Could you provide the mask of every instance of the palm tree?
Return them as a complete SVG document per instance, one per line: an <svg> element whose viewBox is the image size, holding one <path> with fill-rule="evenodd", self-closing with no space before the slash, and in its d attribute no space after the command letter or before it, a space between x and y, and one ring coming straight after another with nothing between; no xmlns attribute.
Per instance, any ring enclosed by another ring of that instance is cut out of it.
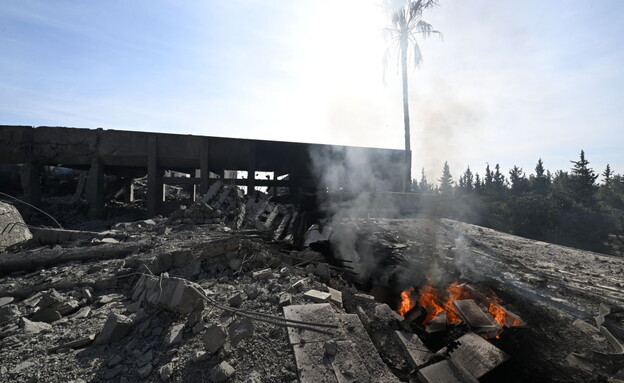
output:
<svg viewBox="0 0 624 383"><path fill-rule="evenodd" d="M422 19L423 11L438 4L436 0L385 0L385 7L391 17L391 24L384 29L387 39L393 43L387 48L384 61L387 64L398 46L400 54L397 58L401 68L403 91L403 104L405 135L405 157L406 173L404 185L404 192L408 191L411 179L411 152L410 125L408 101L408 80L407 76L408 58L410 51L415 68L422 62L422 55L417 40L417 36L428 37L432 34L443 35Z"/></svg>

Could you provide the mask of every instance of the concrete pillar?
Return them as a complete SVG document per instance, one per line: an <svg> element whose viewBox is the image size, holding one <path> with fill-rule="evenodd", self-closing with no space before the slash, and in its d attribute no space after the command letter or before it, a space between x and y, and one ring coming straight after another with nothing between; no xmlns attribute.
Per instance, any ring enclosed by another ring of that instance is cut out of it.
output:
<svg viewBox="0 0 624 383"><path fill-rule="evenodd" d="M40 170L40 167L29 163L22 165L21 172L21 182L24 196L23 197L26 202L34 206L40 206L41 200Z"/></svg>
<svg viewBox="0 0 624 383"><path fill-rule="evenodd" d="M87 178L87 199L89 206L89 219L99 219L104 217L105 194L103 166L98 156L95 156L92 160L90 169L89 170Z"/></svg>
<svg viewBox="0 0 624 383"><path fill-rule="evenodd" d="M247 182L247 194L253 194L255 190L255 183L256 161L256 152L254 143L250 143L249 149L248 170L247 168L248 173Z"/></svg>
<svg viewBox="0 0 624 383"><path fill-rule="evenodd" d="M164 196L164 185L162 179L162 172L159 167L158 162L158 147L157 136L152 134L148 135L147 153L147 211L149 218L159 214Z"/></svg>
<svg viewBox="0 0 624 383"><path fill-rule="evenodd" d="M130 203L134 201L134 195L133 178L131 177L124 177L122 180L124 192L123 198L123 202Z"/></svg>
<svg viewBox="0 0 624 383"><path fill-rule="evenodd" d="M204 195L208 191L209 185L209 177L210 173L209 168L209 142L207 137L204 137L201 142L200 161L200 182L199 189L200 195Z"/></svg>
<svg viewBox="0 0 624 383"><path fill-rule="evenodd" d="M36 165L33 152L33 140L32 136L33 132L31 127L26 134L26 140L24 148L25 162L21 169L21 183L24 196L23 197L26 203L39 207L41 203L41 193L40 170L40 166ZM28 213L28 209L25 211Z"/></svg>

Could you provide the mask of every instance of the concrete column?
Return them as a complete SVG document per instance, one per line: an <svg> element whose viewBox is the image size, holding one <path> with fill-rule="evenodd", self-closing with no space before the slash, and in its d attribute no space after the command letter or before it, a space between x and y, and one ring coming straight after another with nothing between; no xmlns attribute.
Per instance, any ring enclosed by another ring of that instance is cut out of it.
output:
<svg viewBox="0 0 624 383"><path fill-rule="evenodd" d="M105 194L103 166L98 156L95 156L92 160L90 169L89 170L87 178L87 199L89 206L89 219L96 219L103 218L105 202Z"/></svg>
<svg viewBox="0 0 624 383"><path fill-rule="evenodd" d="M124 177L122 180L124 191L123 201L127 203L130 203L134 201L134 195L133 178L131 177Z"/></svg>
<svg viewBox="0 0 624 383"><path fill-rule="evenodd" d="M200 180L199 191L200 195L204 195L208 191L209 185L209 174L210 176L209 167L209 142L207 137L203 137L201 142L200 161Z"/></svg>
<svg viewBox="0 0 624 383"><path fill-rule="evenodd" d="M164 196L164 185L162 179L162 172L159 167L158 162L158 147L157 136L151 134L148 136L147 155L147 202L147 212L149 217L152 217L156 215L160 212L161 207Z"/></svg>
<svg viewBox="0 0 624 383"><path fill-rule="evenodd" d="M33 132L31 127L27 132L25 137L26 141L24 146L25 162L22 167L21 172L21 182L24 196L23 197L26 203L39 207L41 203L41 193L40 170L40 166L37 166L34 158L33 149L33 140L32 136ZM25 212L29 212L28 208Z"/></svg>
<svg viewBox="0 0 624 383"><path fill-rule="evenodd" d="M250 143L249 150L248 170L247 185L247 194L253 194L255 190L255 182L256 160L256 152L254 143Z"/></svg>

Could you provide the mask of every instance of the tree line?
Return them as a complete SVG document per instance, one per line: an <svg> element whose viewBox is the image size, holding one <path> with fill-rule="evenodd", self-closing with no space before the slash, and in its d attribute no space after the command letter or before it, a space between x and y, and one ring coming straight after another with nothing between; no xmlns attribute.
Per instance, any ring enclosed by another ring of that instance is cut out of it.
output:
<svg viewBox="0 0 624 383"><path fill-rule="evenodd" d="M624 249L624 175L614 173L608 164L602 174L602 183L597 183L599 174L590 167L583 150L579 159L573 162L570 171L557 170L554 174L545 169L543 161L539 159L532 174L527 175L522 168L515 166L505 175L497 163L492 170L488 163L482 176L469 167L454 181L448 163L444 163L442 175L437 184L429 183L423 168L420 180L412 179L412 192L427 194L440 194L440 203L437 207L438 213L443 216L488 227L520 236L596 251L618 253L610 244L615 244Z"/></svg>

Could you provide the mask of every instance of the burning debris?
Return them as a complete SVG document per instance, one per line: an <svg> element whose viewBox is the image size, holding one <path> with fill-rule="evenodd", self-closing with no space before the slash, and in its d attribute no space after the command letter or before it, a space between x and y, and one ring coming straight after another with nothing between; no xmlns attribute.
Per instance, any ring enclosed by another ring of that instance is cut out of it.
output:
<svg viewBox="0 0 624 383"><path fill-rule="evenodd" d="M494 331L498 337L505 327L518 327L524 325L523 321L514 314L510 312L501 305L501 300L492 290L489 297L480 293L473 287L467 284L461 284L454 282L442 291L432 285L431 278L427 276L425 285L421 287L417 293L413 286L401 292L400 302L396 312L411 322L424 315L422 323L430 333L445 330L447 325L456 325L464 322L473 330L490 334ZM478 304L475 299L479 300Z"/></svg>

